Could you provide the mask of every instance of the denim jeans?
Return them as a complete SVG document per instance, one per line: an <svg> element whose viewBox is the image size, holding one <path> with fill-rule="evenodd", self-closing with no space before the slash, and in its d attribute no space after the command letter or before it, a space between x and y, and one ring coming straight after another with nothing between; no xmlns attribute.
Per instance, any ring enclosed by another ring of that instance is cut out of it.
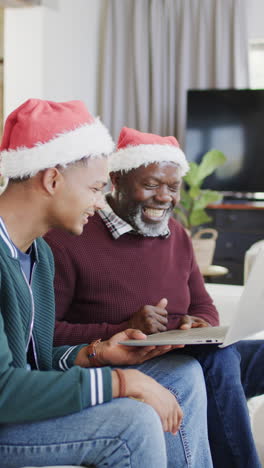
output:
<svg viewBox="0 0 264 468"><path fill-rule="evenodd" d="M148 405L128 398L116 399L109 403L88 409L76 414L61 418L36 423L0 426L0 468L17 468L23 466L35 466L67 464L94 465L98 467L129 468L145 467L150 468L212 468L212 464L207 433L206 396L203 373L198 362L190 357L170 353L148 361L136 367L156 379L165 386L176 396L184 411L184 417L180 430L175 436L166 433L165 438L159 418L155 411Z"/></svg>
<svg viewBox="0 0 264 468"><path fill-rule="evenodd" d="M208 428L210 444L214 467L219 468L260 468L261 464L256 449L252 433L247 404L247 398L262 394L264 389L264 340L247 340L228 347L221 349L214 345L190 346L178 351L178 354L185 353L194 357L199 361L203 369L207 389L208 409Z"/></svg>
<svg viewBox="0 0 264 468"><path fill-rule="evenodd" d="M207 402L206 391L203 373L201 367L197 361L189 356L179 355L175 352L171 352L162 356L150 360L140 365L134 366L129 366L136 368L155 379L174 394L183 410L184 416L179 432L176 436L166 433L165 436L167 451L168 463L169 468L183 467L194 468L207 468L212 467L212 462L209 444L207 426Z"/></svg>
<svg viewBox="0 0 264 468"><path fill-rule="evenodd" d="M87 409L79 413L51 420L35 423L3 426L0 430L0 468L16 468L25 466L61 465L70 464L77 465L120 468L137 468L142 466L142 460L146 460L146 466L153 468L158 467L166 468L166 449L162 427L158 415L150 406L128 398L116 399L108 403Z"/></svg>

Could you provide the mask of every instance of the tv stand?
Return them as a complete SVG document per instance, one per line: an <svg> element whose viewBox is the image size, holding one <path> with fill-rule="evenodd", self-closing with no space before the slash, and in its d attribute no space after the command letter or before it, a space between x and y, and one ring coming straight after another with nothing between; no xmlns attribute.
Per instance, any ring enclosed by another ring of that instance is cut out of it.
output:
<svg viewBox="0 0 264 468"><path fill-rule="evenodd" d="M264 192L221 192L223 196L223 202L224 204L227 200L228 201L236 203L246 203L258 201L263 201L264 203Z"/></svg>
<svg viewBox="0 0 264 468"><path fill-rule="evenodd" d="M245 252L250 248L253 243L264 239L264 201L255 201L251 202L243 200L224 200L221 204L209 205L208 213L213 219L213 223L210 223L210 227L214 227L218 232L218 237L216 243L216 248L213 262L214 264L223 266L228 268L229 272L226 276L216 278L212 278L212 281L219 283L243 285L244 261Z"/></svg>
<svg viewBox="0 0 264 468"><path fill-rule="evenodd" d="M239 205L244 206L247 208L249 207L260 208L264 207L264 200L257 200L239 199L231 199L233 198L228 199L224 198L221 202L220 204L221 206L225 205L229 205L231 206L235 205L238 207Z"/></svg>

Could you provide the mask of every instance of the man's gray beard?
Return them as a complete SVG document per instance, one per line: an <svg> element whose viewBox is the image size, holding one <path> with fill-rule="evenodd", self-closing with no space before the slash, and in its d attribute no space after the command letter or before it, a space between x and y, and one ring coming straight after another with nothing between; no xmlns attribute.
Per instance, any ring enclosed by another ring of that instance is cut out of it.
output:
<svg viewBox="0 0 264 468"><path fill-rule="evenodd" d="M157 224L148 224L143 221L142 220L142 210L140 206L139 206L136 212L130 218L131 225L136 229L138 233L146 237L156 237L161 236L167 234L168 230L168 225L169 219L171 215L171 210L168 210L164 218L161 222L156 225Z"/></svg>

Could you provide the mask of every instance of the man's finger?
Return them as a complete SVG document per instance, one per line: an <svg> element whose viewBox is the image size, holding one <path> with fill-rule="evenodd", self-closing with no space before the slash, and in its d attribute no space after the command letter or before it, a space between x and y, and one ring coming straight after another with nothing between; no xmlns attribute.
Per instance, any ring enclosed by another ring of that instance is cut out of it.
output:
<svg viewBox="0 0 264 468"><path fill-rule="evenodd" d="M148 356L148 360L151 357L160 355L161 354L160 349L162 347L158 346L146 346L144 347L140 347L140 351L138 347L138 351L137 351L139 355L142 355L142 357ZM167 348L169 349L163 351L164 353L170 351L171 346L167 344ZM165 344L164 346L163 344L162 348L166 348Z"/></svg>
<svg viewBox="0 0 264 468"><path fill-rule="evenodd" d="M178 431L183 418L183 413L181 409L182 408L179 408L177 413L177 417L174 418L172 430L171 432L175 435Z"/></svg>
<svg viewBox="0 0 264 468"><path fill-rule="evenodd" d="M156 329L157 327L157 332L160 332L167 331L167 329L166 325L164 325L160 323L158 323Z"/></svg>
<svg viewBox="0 0 264 468"><path fill-rule="evenodd" d="M192 327L192 322L193 324L191 317L187 315L185 315L181 318L181 322L179 328L182 329L188 329Z"/></svg>
<svg viewBox="0 0 264 468"><path fill-rule="evenodd" d="M159 355L159 353L156 348L157 347L151 346L146 346L136 350L137 361L138 363L141 359L141 362L143 362Z"/></svg>
<svg viewBox="0 0 264 468"><path fill-rule="evenodd" d="M156 308L155 306L152 311L152 321L155 317L155 320L157 320L161 321L165 323L167 323L167 321L168 313L166 309Z"/></svg>
<svg viewBox="0 0 264 468"><path fill-rule="evenodd" d="M141 347L141 348L138 352L144 356L151 353L156 351L156 346L152 345L154 346L147 346Z"/></svg>
<svg viewBox="0 0 264 468"><path fill-rule="evenodd" d="M156 321L165 325L168 323L167 312L165 311L163 311L165 313L161 314L159 312L155 312L154 318ZM160 310L162 311L162 309Z"/></svg>
<svg viewBox="0 0 264 468"><path fill-rule="evenodd" d="M160 353L164 352L165 353L171 350L174 347L171 345L157 345L156 348Z"/></svg>
<svg viewBox="0 0 264 468"><path fill-rule="evenodd" d="M159 308L165 309L167 307L168 301L166 298L162 298L156 305L156 307L161 307Z"/></svg>
<svg viewBox="0 0 264 468"><path fill-rule="evenodd" d="M163 345L157 346L157 348L159 348L161 353L165 353L171 350L172 350L185 347L185 345L181 344L177 345L165 345L167 346ZM166 347L169 346L170 348L169 350L165 350L165 346Z"/></svg>
<svg viewBox="0 0 264 468"><path fill-rule="evenodd" d="M196 321L192 321L192 328L195 328L208 327L208 326L209 325L204 322Z"/></svg>
<svg viewBox="0 0 264 468"><path fill-rule="evenodd" d="M146 339L147 335L142 332L142 331L138 329L134 329L130 328L125 330L125 333L128 339Z"/></svg>

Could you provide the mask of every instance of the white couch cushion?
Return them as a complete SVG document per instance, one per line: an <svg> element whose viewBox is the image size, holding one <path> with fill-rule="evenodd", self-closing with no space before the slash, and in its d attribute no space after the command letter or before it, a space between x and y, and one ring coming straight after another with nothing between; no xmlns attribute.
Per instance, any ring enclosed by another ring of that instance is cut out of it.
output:
<svg viewBox="0 0 264 468"><path fill-rule="evenodd" d="M217 309L219 313L220 319L220 323L225 326L229 325L231 320L232 315L235 310L244 287L243 286L231 285L220 284L210 283L205 283L206 289L212 298Z"/></svg>

